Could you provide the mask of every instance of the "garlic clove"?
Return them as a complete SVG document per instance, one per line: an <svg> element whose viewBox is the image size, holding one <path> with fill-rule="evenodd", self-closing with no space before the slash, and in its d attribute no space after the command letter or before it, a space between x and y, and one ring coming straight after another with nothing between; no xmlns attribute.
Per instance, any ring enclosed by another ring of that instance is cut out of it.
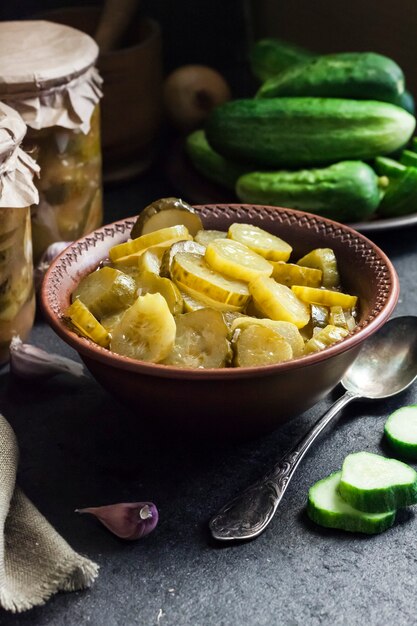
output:
<svg viewBox="0 0 417 626"><path fill-rule="evenodd" d="M10 346L10 367L13 374L21 378L29 380L35 380L48 379L56 375L64 373L68 373L78 377L86 376L82 365L70 359L54 353L49 353L42 349L30 344L23 343L19 336L13 336Z"/></svg>
<svg viewBox="0 0 417 626"><path fill-rule="evenodd" d="M88 513L94 515L107 529L120 538L128 540L135 540L144 537L154 530L158 522L159 517L157 508L153 503L147 502L135 502L131 503L119 503L105 506L76 509L76 513Z"/></svg>

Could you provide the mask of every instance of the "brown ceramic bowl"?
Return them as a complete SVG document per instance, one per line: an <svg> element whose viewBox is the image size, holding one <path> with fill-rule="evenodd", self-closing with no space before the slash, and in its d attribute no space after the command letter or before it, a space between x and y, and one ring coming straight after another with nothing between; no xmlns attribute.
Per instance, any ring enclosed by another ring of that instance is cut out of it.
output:
<svg viewBox="0 0 417 626"><path fill-rule="evenodd" d="M165 433L169 430L219 438L248 437L271 431L289 418L309 408L326 395L340 380L357 355L363 341L377 330L387 321L397 302L399 291L398 277L391 263L384 253L367 238L346 226L314 215L282 208L246 205L206 205L196 207L206 228L225 229L233 222L253 223L287 240L294 248L294 258L298 258L316 247L332 247L337 255L344 291L358 295L360 303L359 323L351 335L341 342L320 352L284 363L254 368L191 370L137 361L113 353L75 334L63 322L63 314L70 301L71 293L82 278L96 268L100 261L106 257L110 247L126 240L135 219L129 218L104 227L74 243L55 260L45 278L42 291L42 303L47 320L60 337L77 351L92 374L103 387L133 408L139 422L152 425Z"/></svg>

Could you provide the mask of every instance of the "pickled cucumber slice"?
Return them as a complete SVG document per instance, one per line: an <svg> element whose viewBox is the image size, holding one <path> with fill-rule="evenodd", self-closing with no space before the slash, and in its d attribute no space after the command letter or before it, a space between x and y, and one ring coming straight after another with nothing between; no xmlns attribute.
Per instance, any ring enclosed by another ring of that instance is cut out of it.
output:
<svg viewBox="0 0 417 626"><path fill-rule="evenodd" d="M311 320L313 328L324 328L330 323L329 319L329 308L324 306L312 304L311 309Z"/></svg>
<svg viewBox="0 0 417 626"><path fill-rule="evenodd" d="M353 507L342 499L339 493L339 485L342 472L338 471L323 479L317 482L310 488L308 497L307 512L311 520L320 525L329 528L334 528L354 532L360 532L368 534L376 534L384 531L392 526L395 520L395 510L382 513L365 513Z"/></svg>
<svg viewBox="0 0 417 626"><path fill-rule="evenodd" d="M130 276L116 269L109 267L104 267L95 271L83 278L73 293L72 300L80 299L95 317L100 320L103 317L111 315L131 305L135 299L136 293L136 284L134 279Z"/></svg>
<svg viewBox="0 0 417 626"><path fill-rule="evenodd" d="M138 237L162 229L180 224L185 226L193 237L203 226L200 218L195 211L189 204L178 198L169 197L160 199L147 206L140 214L132 229L131 236L133 238Z"/></svg>
<svg viewBox="0 0 417 626"><path fill-rule="evenodd" d="M330 307L335 306L339 306L346 309L355 307L357 300L357 296L354 296L335 291L324 289L294 285L291 288L298 298L309 304L321 305Z"/></svg>
<svg viewBox="0 0 417 626"><path fill-rule="evenodd" d="M237 328L243 330L253 325L263 326L271 329L287 342L290 344L294 358L302 355L304 351L304 341L296 325L290 322L267 319L261 319L248 316L242 317L235 317L231 325L231 329L233 333Z"/></svg>
<svg viewBox="0 0 417 626"><path fill-rule="evenodd" d="M112 262L118 261L119 262L126 257L143 253L145 250L154 246L163 246L168 247L177 241L185 239L191 239L191 236L187 228L183 225L176 225L157 230L121 244L112 247L109 251L109 257Z"/></svg>
<svg viewBox="0 0 417 626"><path fill-rule="evenodd" d="M221 302L214 300L206 295L176 281L176 283L182 295L184 303L184 308L187 312L200 309L201 308L211 308L219 311L242 314L243 307L241 307Z"/></svg>
<svg viewBox="0 0 417 626"><path fill-rule="evenodd" d="M373 513L378 512L386 512L417 503L417 472L408 465L400 461L364 451L348 455L345 459L343 464L339 487L340 494L345 501L361 511Z"/></svg>
<svg viewBox="0 0 417 626"><path fill-rule="evenodd" d="M65 312L65 317L69 320L71 324L78 332L78 333L103 347L108 347L110 340L110 336L108 332L93 315L85 305L77 298L67 309Z"/></svg>
<svg viewBox="0 0 417 626"><path fill-rule="evenodd" d="M210 268L201 256L193 253L177 253L174 258L171 269L172 276L177 283L195 290L205 296L219 302L236 306L244 306L248 301L250 296L247 284L241 281L233 280L224 276Z"/></svg>
<svg viewBox="0 0 417 626"><path fill-rule="evenodd" d="M105 317L100 320L101 325L111 334L112 333L114 328L118 325L125 312L125 310L123 310L119 312Z"/></svg>
<svg viewBox="0 0 417 626"><path fill-rule="evenodd" d="M194 237L194 241L205 247L212 241L215 239L227 238L227 232L218 230L203 229L203 230L198 231Z"/></svg>
<svg viewBox="0 0 417 626"><path fill-rule="evenodd" d="M110 343L110 349L114 352L135 359L156 363L166 358L174 346L176 331L176 326L174 318L170 311L166 300L158 293L139 296L132 306L127 309L118 325L114 328Z"/></svg>
<svg viewBox="0 0 417 626"><path fill-rule="evenodd" d="M234 279L250 282L259 276L270 276L273 269L270 263L260 255L254 252L245 245L233 240L223 238L214 240L208 244L205 253L205 259L208 265L219 272Z"/></svg>
<svg viewBox="0 0 417 626"><path fill-rule="evenodd" d="M197 368L224 368L231 358L231 350L228 338L229 331L220 312L212 309L201 309L196 311L181 315L176 318L177 329L175 343L171 352L163 362L167 365L173 365L178 367Z"/></svg>
<svg viewBox="0 0 417 626"><path fill-rule="evenodd" d="M262 276L249 283L249 290L256 306L263 314L273 320L280 320L290 322L301 328L309 322L310 316L310 310L309 306L299 299L295 293L288 287L277 282L271 278Z"/></svg>
<svg viewBox="0 0 417 626"><path fill-rule="evenodd" d="M278 237L269 233L261 228L248 224L234 223L229 228L227 236L232 240L240 242L268 260L277 261L288 261L293 248L287 243Z"/></svg>
<svg viewBox="0 0 417 626"><path fill-rule="evenodd" d="M139 256L137 265L139 273L146 271L150 272L157 275L160 275L161 268L163 256L166 250L162 247L154 246L156 247L149 248L141 255Z"/></svg>
<svg viewBox="0 0 417 626"><path fill-rule="evenodd" d="M290 360L293 356L293 352L290 344L273 330L265 326L252 324L242 330L238 330L232 343L235 354L234 359L234 365L237 367L254 367L279 363Z"/></svg>
<svg viewBox="0 0 417 626"><path fill-rule="evenodd" d="M329 323L335 326L339 326L347 329L345 316L343 308L339 305L335 305L330 307L329 314Z"/></svg>
<svg viewBox="0 0 417 626"><path fill-rule="evenodd" d="M293 285L303 285L313 287L320 287L322 282L322 271L318 269L305 267L296 264L288 263L281 261L276 262L270 261L273 268L272 277L278 282L290 287Z"/></svg>
<svg viewBox="0 0 417 626"><path fill-rule="evenodd" d="M411 405L402 407L391 414L385 423L384 432L385 436L391 447L400 457L412 461L417 461L417 405Z"/></svg>
<svg viewBox="0 0 417 626"><path fill-rule="evenodd" d="M138 295L143 295L147 293L160 293L165 299L172 314L175 315L182 313L183 309L183 299L177 286L170 279L161 277L151 272L144 271L137 277L136 281L137 291Z"/></svg>
<svg viewBox="0 0 417 626"><path fill-rule="evenodd" d="M307 354L320 351L336 343L346 337L350 333L346 329L328 324L325 328L321 329L317 328L311 339L308 340L305 345L305 354Z"/></svg>
<svg viewBox="0 0 417 626"><path fill-rule="evenodd" d="M171 279L171 268L173 259L176 254L180 252L189 252L197 254L204 256L205 251L205 247L191 240L187 240L183 241L179 241L171 245L170 248L165 251L162 260L160 272L160 275Z"/></svg>
<svg viewBox="0 0 417 626"><path fill-rule="evenodd" d="M329 248L317 248L306 255L297 261L297 265L318 269L322 271L322 285L326 288L335 288L340 286L340 277L336 257L333 250Z"/></svg>

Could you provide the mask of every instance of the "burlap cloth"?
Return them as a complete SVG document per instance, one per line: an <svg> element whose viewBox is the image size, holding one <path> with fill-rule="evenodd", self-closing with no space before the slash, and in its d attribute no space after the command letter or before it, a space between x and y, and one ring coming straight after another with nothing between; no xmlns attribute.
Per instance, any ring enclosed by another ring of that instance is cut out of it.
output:
<svg viewBox="0 0 417 626"><path fill-rule="evenodd" d="M20 612L45 603L55 592L79 590L90 586L98 574L98 565L75 552L69 545L54 529L23 493L15 483L18 460L18 447L14 432L4 417L0 414L0 604L4 609L14 612Z"/></svg>

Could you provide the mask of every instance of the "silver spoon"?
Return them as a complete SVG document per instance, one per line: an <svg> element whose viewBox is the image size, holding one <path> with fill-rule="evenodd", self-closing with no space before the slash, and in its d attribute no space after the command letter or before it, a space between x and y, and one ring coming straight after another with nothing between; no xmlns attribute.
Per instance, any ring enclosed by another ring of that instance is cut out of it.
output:
<svg viewBox="0 0 417 626"><path fill-rule="evenodd" d="M358 356L346 373L341 382L346 391L316 423L313 427L267 474L221 508L211 520L209 526L213 537L218 540L227 541L251 539L261 534L272 519L290 481L301 460L317 437L346 404L354 400L375 400L387 398L399 393L409 387L417 377L417 316L405 316L391 319L376 333L366 340Z"/></svg>

